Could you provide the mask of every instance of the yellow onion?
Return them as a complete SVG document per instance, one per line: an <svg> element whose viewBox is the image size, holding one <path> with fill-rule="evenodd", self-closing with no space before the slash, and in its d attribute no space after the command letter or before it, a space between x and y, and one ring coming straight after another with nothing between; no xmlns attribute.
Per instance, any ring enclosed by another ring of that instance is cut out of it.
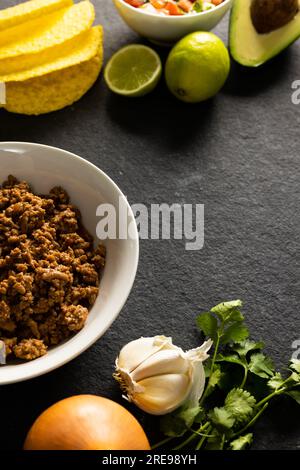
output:
<svg viewBox="0 0 300 470"><path fill-rule="evenodd" d="M149 450L150 446L147 438L141 426L131 413L119 404L105 398L91 395L79 395L62 400L50 407L37 418L27 435L24 446L24 450Z"/></svg>

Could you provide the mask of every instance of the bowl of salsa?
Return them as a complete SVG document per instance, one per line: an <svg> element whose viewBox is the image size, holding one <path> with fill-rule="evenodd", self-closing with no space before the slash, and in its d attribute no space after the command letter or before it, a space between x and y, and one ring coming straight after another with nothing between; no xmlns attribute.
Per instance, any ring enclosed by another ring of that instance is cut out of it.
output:
<svg viewBox="0 0 300 470"><path fill-rule="evenodd" d="M210 10L218 6L222 3L224 3L224 0L209 0L205 1L193 0L124 0L125 2L134 7L143 9L144 12L149 13L161 15L161 14L169 16L181 16L189 14L195 14Z"/></svg>
<svg viewBox="0 0 300 470"><path fill-rule="evenodd" d="M165 44L172 44L186 35L195 31L209 31L216 26L231 7L233 0L113 0L116 7L119 13L122 18L130 28L140 35L158 43Z"/></svg>

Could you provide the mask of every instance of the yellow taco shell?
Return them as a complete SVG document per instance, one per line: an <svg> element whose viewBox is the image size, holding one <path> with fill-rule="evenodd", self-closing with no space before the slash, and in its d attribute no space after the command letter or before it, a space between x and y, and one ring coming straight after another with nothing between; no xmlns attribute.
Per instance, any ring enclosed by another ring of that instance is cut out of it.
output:
<svg viewBox="0 0 300 470"><path fill-rule="evenodd" d="M77 36L91 27L95 17L95 13L93 5L87 0L42 17L25 23L7 30L0 32L0 60L11 58L20 59L22 55L37 54L46 49L62 44L66 41Z"/></svg>
<svg viewBox="0 0 300 470"><path fill-rule="evenodd" d="M64 8L73 4L73 0L31 0L6 9L0 10L0 31L13 27L28 21L53 12L62 8Z"/></svg>
<svg viewBox="0 0 300 470"><path fill-rule="evenodd" d="M95 82L100 72L103 61L102 41L95 56L78 64L37 77L22 81L14 81L6 83L6 100L5 109L11 112L30 115L36 115L43 114L58 110L72 104L83 96L92 86Z"/></svg>
<svg viewBox="0 0 300 470"><path fill-rule="evenodd" d="M75 38L60 45L44 51L37 55L33 55L30 60L25 56L21 57L16 64L16 71L8 72L10 68L6 66L7 62L11 59L0 61L0 82L23 81L32 78L40 76L72 66L79 63L90 59L96 55L103 38L102 26L97 26L88 30Z"/></svg>

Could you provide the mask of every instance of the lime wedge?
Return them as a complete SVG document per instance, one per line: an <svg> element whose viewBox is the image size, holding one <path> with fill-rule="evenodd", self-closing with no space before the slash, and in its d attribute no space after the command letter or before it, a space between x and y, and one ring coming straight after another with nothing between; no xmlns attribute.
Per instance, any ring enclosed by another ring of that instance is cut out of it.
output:
<svg viewBox="0 0 300 470"><path fill-rule="evenodd" d="M162 71L161 61L157 53L149 47L142 45L132 44L121 49L112 56L105 69L104 77L107 84L111 91L124 96L132 97L136 97L145 95L153 90L159 81Z"/></svg>

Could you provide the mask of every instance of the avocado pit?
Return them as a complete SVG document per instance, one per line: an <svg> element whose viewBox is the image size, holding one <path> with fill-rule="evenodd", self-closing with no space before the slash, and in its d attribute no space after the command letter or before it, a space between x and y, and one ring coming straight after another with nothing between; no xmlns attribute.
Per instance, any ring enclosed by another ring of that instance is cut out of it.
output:
<svg viewBox="0 0 300 470"><path fill-rule="evenodd" d="M251 7L251 16L252 22L256 30L260 34L267 34L289 23L296 15L299 9L299 4L298 0L252 0Z"/></svg>

